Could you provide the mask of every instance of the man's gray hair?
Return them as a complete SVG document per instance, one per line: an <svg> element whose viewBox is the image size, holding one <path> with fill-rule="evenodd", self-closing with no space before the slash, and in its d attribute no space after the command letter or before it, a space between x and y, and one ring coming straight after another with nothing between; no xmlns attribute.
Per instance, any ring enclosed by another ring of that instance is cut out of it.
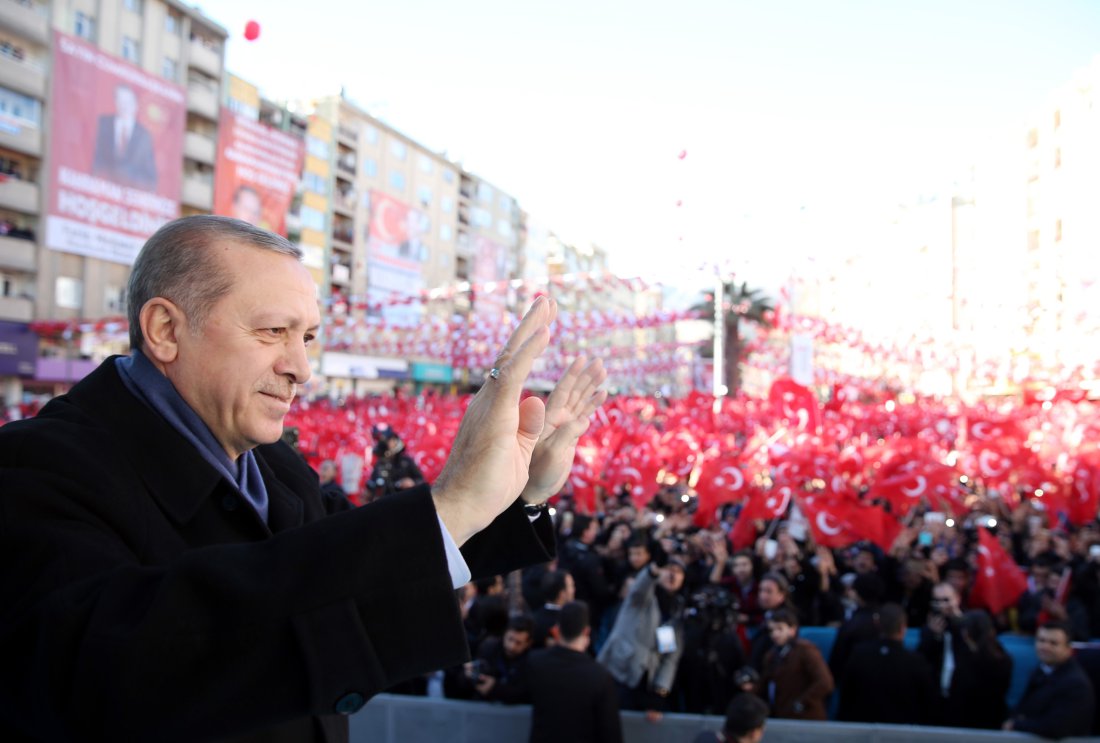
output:
<svg viewBox="0 0 1100 743"><path fill-rule="evenodd" d="M291 256L300 261L303 255L301 249L284 238L243 221L223 216L199 215L180 218L164 225L145 243L132 268L127 289L127 312L131 350L141 349L144 340L140 324L140 314L143 307L151 298L163 297L178 305L186 315L190 329L201 331L210 310L217 301L232 289L231 275L223 267L213 247L218 243L239 243Z"/></svg>

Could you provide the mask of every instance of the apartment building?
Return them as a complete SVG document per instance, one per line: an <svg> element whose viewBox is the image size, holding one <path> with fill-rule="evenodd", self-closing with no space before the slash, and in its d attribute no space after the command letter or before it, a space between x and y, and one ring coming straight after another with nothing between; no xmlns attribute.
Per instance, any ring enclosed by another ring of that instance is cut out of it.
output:
<svg viewBox="0 0 1100 743"><path fill-rule="evenodd" d="M1026 326L1028 356L1037 370L1058 376L1067 371L1082 367L1088 376L1099 376L1095 350L1100 340L1100 319L1094 309L1100 304L1100 261L1095 257L1100 249L1100 213L1095 196L1100 192L1100 57L1096 57L1090 66L1076 72L1072 80L1055 91L1036 115L1026 135L1027 171Z"/></svg>
<svg viewBox="0 0 1100 743"><path fill-rule="evenodd" d="M125 336L106 319L124 314L124 290L136 244L174 215L210 211L224 45L228 32L193 8L174 0L68 0L64 2L0 0L0 350L14 347L3 336L20 336L17 355L0 353L0 377L5 403L16 404L25 392L49 394L83 376L103 356L126 348ZM128 101L138 108L137 123L116 128L128 147L148 147L150 138L159 171L154 179L92 153L100 144L96 128ZM63 332L43 331L32 360L25 341L30 322L58 326L71 323ZM84 130L51 131L51 122L63 109L65 126L84 126ZM126 230L95 223L107 212L126 223ZM135 199L127 188L143 191L142 207L123 211L120 206Z"/></svg>
<svg viewBox="0 0 1100 743"><path fill-rule="evenodd" d="M313 114L330 122L334 130L332 210L327 215L302 206L301 221L326 226L329 240L327 293L334 318L333 337L338 343L323 355L321 370L333 395L354 394L389 389L403 381L450 384L480 381L480 372L468 376L466 349L461 342L447 340L446 325L456 318L497 321L516 308L516 292L486 286L518 277L522 216L514 198L376 118L341 95L313 101ZM420 301L426 292L431 300Z"/></svg>

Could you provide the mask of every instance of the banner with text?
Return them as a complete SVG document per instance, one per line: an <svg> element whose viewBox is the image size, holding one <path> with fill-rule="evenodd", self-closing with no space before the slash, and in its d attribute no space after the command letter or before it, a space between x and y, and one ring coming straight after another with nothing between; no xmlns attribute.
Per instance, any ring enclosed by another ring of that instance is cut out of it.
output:
<svg viewBox="0 0 1100 743"><path fill-rule="evenodd" d="M54 31L49 145L50 159L45 243L53 249L131 265L145 240L163 224L179 216L183 139L186 116L186 95L183 87L152 75L77 38Z"/></svg>
<svg viewBox="0 0 1100 743"><path fill-rule="evenodd" d="M370 220L367 239L368 277L368 303L387 303L396 297L417 296L424 288L423 265L429 256L429 249L424 239L430 230L430 221L427 215L380 191L370 191ZM382 317L388 324L408 326L415 325L420 319L421 307L416 303L409 305L388 305L382 308Z"/></svg>
<svg viewBox="0 0 1100 743"><path fill-rule="evenodd" d="M303 140L269 126L222 108L219 129L218 153L214 194L214 212L243 220L283 236L287 236L286 217L299 181L305 154Z"/></svg>

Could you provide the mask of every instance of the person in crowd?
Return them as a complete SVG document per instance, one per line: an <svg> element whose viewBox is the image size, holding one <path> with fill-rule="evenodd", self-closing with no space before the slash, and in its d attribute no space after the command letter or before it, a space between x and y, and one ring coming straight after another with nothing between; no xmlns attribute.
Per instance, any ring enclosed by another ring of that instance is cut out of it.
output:
<svg viewBox="0 0 1100 743"><path fill-rule="evenodd" d="M606 643L599 653L598 661L610 670L618 688L621 709L646 710L648 720L657 721L661 718L674 682L683 650L683 600L680 592L684 582L684 566L676 560L669 560L662 568L654 562L642 568L634 579Z"/></svg>
<svg viewBox="0 0 1100 743"><path fill-rule="evenodd" d="M983 610L969 610L963 614L961 621L960 643L956 657L956 667L941 718L943 725L958 727L997 729L1007 716L1006 698L1011 682L1013 661L998 640L990 614Z"/></svg>
<svg viewBox="0 0 1100 743"><path fill-rule="evenodd" d="M959 603L959 595L953 584L943 581L933 587L930 610L926 625L922 628L917 652L924 657L933 673L938 691L936 709L930 719L944 725L947 716L953 716L950 703L953 681L962 656L966 656L966 647L962 637L962 613Z"/></svg>
<svg viewBox="0 0 1100 743"><path fill-rule="evenodd" d="M336 463L330 459L326 459L321 464L318 471L322 496L326 499L328 510L333 511L340 510L340 504L347 500L347 494L344 488L336 481L337 469Z"/></svg>
<svg viewBox="0 0 1100 743"><path fill-rule="evenodd" d="M575 598L575 586L573 576L566 571L558 569L545 573L541 583L541 593L545 598L542 606L534 612L534 648L543 648L558 641L558 624L561 607Z"/></svg>
<svg viewBox="0 0 1100 743"><path fill-rule="evenodd" d="M876 573L866 573L857 576L853 582L852 590L857 606L852 616L841 625L837 632L829 659L829 666L835 680L843 678L846 664L853 650L859 643L879 637L878 611L883 595L883 586L881 578Z"/></svg>
<svg viewBox="0 0 1100 743"><path fill-rule="evenodd" d="M942 572L942 581L950 585L954 588L958 598L958 604L961 610L969 608L969 595L971 583L970 567L963 557L950 558L944 565Z"/></svg>
<svg viewBox="0 0 1100 743"><path fill-rule="evenodd" d="M473 589L473 593L466 600L468 604L464 619L464 624L471 650L475 655L480 644L490 638L501 638L509 621L509 613L503 577L496 575L481 577L467 585Z"/></svg>
<svg viewBox="0 0 1100 743"><path fill-rule="evenodd" d="M527 662L533 643L534 622L529 615L523 614L510 618L502 638L488 637L479 648L470 675L474 680L474 686L477 698L509 704L530 703L529 677Z"/></svg>
<svg viewBox="0 0 1100 743"><path fill-rule="evenodd" d="M528 662L532 705L531 743L558 743L562 741L581 743L619 743L623 740L615 680L609 671L591 658L587 652L590 642L591 632L587 608L584 602L574 601L564 605L561 610L559 643L553 647L533 651Z"/></svg>
<svg viewBox="0 0 1100 743"><path fill-rule="evenodd" d="M931 671L923 657L905 648L903 642L907 628L904 610L897 604L888 603L879 608L878 617L880 636L879 640L863 642L855 649L845 666L839 689L838 720L853 722L874 722L894 724L924 724L928 722L928 712L934 703L936 694Z"/></svg>
<svg viewBox="0 0 1100 743"><path fill-rule="evenodd" d="M578 513L574 518L572 535L564 544L559 557L559 566L571 574L574 582L576 599L584 601L589 608L593 625L598 627L604 610L612 602L614 595L605 575L602 561L594 546L600 530L599 522L596 518Z"/></svg>
<svg viewBox="0 0 1100 743"><path fill-rule="evenodd" d="M192 216L169 222L149 239L133 264L127 293L132 354L111 358L33 418L0 428L0 492L3 497L1 555L13 566L0 577L1 739L65 739L90 733L111 740L338 740L347 738L346 717L382 688L464 660L469 655L454 589L473 577L503 573L552 556L552 529L543 504L567 479L577 441L604 395L602 367L575 361L547 401L519 397L534 360L547 346L556 304L538 297L502 349L486 383L469 405L437 482L366 507L327 514L316 474L280 437L293 397L310 376L308 349L321 323L314 278L301 263L301 249L282 238L226 216Z"/></svg>
<svg viewBox="0 0 1100 743"><path fill-rule="evenodd" d="M1091 731L1095 702L1094 689L1087 675L1073 656L1071 627L1065 622L1050 622L1041 626L1036 633L1035 648L1039 664L1030 677L1023 696L1011 715L1002 725L1002 729L1030 733L1048 738L1061 738L1071 736L1088 736Z"/></svg>
<svg viewBox="0 0 1100 743"><path fill-rule="evenodd" d="M759 582L758 595L758 603L764 618L764 624L757 628L751 638L749 651L749 663L759 671L763 670L764 655L774 646L767 628L767 622L773 612L781 608L794 609L789 600L790 590L787 580L783 574L778 572L770 572L762 576Z"/></svg>
<svg viewBox="0 0 1100 743"><path fill-rule="evenodd" d="M709 731L701 732L692 743L759 743L763 737L769 710L767 704L757 696L750 694L742 694L735 697L728 705L722 730L717 732Z"/></svg>
<svg viewBox="0 0 1100 743"><path fill-rule="evenodd" d="M812 642L798 638L799 623L794 610L781 608L772 612L768 620L768 631L774 646L765 654L761 690L770 704L773 717L812 720L826 720L826 698L832 693L834 686L833 678L818 648Z"/></svg>
<svg viewBox="0 0 1100 743"><path fill-rule="evenodd" d="M907 625L914 627L924 626L930 606L932 588L938 577L932 561L924 552L928 547L921 547L918 552L914 549L919 531L914 527L901 530L884 561L882 573L886 590L884 600L901 605L907 611Z"/></svg>
<svg viewBox="0 0 1100 743"><path fill-rule="evenodd" d="M740 550L731 557L731 576L723 576L721 582L733 591L737 601L739 615L738 619L739 623L751 628L758 628L763 623L763 611L760 607L758 596L759 586L755 578L756 572L752 553L748 550Z"/></svg>
<svg viewBox="0 0 1100 743"><path fill-rule="evenodd" d="M1030 571L1027 591L1022 595L1017 604L1018 612L1017 617L1021 632L1034 633L1037 627L1048 621L1065 622L1071 628L1073 641L1084 641L1089 638L1090 620L1087 609L1078 595L1070 591L1072 568L1048 554L1038 555Z"/></svg>
<svg viewBox="0 0 1100 743"><path fill-rule="evenodd" d="M856 550L851 562L853 571L858 575L866 574L873 572L877 573L879 568L876 553L873 548L866 543L862 543Z"/></svg>
<svg viewBox="0 0 1100 743"><path fill-rule="evenodd" d="M372 452L374 458L372 470L367 483L375 498L381 497L409 489L424 482L423 474L407 451L403 441L393 428L383 423L373 427L372 432L375 442Z"/></svg>

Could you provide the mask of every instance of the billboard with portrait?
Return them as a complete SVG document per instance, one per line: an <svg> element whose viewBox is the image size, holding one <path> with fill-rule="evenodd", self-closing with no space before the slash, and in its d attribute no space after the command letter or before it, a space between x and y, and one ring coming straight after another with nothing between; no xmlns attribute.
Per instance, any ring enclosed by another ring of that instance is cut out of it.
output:
<svg viewBox="0 0 1100 743"><path fill-rule="evenodd" d="M45 244L52 249L131 264L146 239L164 223L179 216L183 141L186 117L186 95L183 87L148 73L77 38L54 31L50 107L49 166Z"/></svg>
<svg viewBox="0 0 1100 743"><path fill-rule="evenodd" d="M417 324L422 308L416 303L401 303L401 297L417 297L424 288L422 271L424 262L429 258L430 251L425 239L430 230L430 220L426 214L380 191L370 191L370 218L367 239L368 279L368 303L382 303L381 317L389 324L407 326Z"/></svg>
<svg viewBox="0 0 1100 743"><path fill-rule="evenodd" d="M222 108L220 118L214 198L214 213L234 217L286 236L286 217L299 181L305 154L304 140Z"/></svg>
<svg viewBox="0 0 1100 743"><path fill-rule="evenodd" d="M474 240L474 250L471 281L482 288L475 294L474 310L475 314L487 320L498 322L507 317L507 306L508 292L506 288L495 287L490 292L487 286L508 279L507 247L483 236L477 236Z"/></svg>

